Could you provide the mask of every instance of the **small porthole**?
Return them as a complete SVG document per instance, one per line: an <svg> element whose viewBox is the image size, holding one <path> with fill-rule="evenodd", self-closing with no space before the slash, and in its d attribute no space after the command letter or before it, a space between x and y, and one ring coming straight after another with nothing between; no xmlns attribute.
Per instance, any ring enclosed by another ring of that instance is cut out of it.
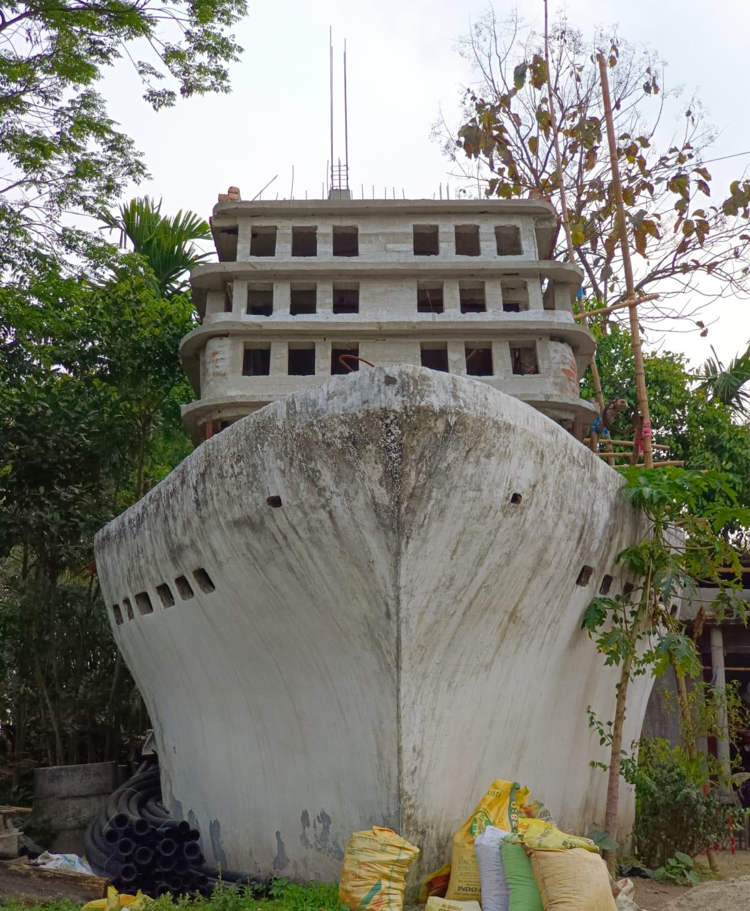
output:
<svg viewBox="0 0 750 911"><path fill-rule="evenodd" d="M162 583L156 586L156 590L164 607L172 607L175 603L175 599L167 583Z"/></svg>
<svg viewBox="0 0 750 911"><path fill-rule="evenodd" d="M576 584L580 586L586 586L589 582L591 578L593 571L593 567L586 565L584 565L581 569L576 580Z"/></svg>
<svg viewBox="0 0 750 911"><path fill-rule="evenodd" d="M274 508L278 508L282 506L282 501L280 496L276 495L274 496L269 496L266 501L268 505Z"/></svg>
<svg viewBox="0 0 750 911"><path fill-rule="evenodd" d="M204 568L200 568L193 571L193 575L198 585L203 592L210 593L215 590L215 586L211 578Z"/></svg>
<svg viewBox="0 0 750 911"><path fill-rule="evenodd" d="M175 579L175 583L179 596L184 600L188 600L194 596L193 590L189 582L185 576L181 575Z"/></svg>
<svg viewBox="0 0 750 911"><path fill-rule="evenodd" d="M122 611L121 610L119 604L114 604L112 607L113 616L117 625L122 625L123 621Z"/></svg>
<svg viewBox="0 0 750 911"><path fill-rule="evenodd" d="M670 615L673 617L677 617L679 612L679 604L676 602L671 605L670 610Z"/></svg>
<svg viewBox="0 0 750 911"><path fill-rule="evenodd" d="M610 575L604 575L599 589L599 595L607 595L609 592L614 578Z"/></svg>
<svg viewBox="0 0 750 911"><path fill-rule="evenodd" d="M634 587L633 583L628 582L624 584L622 595L625 599L629 598L633 591Z"/></svg>
<svg viewBox="0 0 750 911"><path fill-rule="evenodd" d="M135 594L135 602L140 614L143 615L148 614L153 612L153 608L149 594L146 591Z"/></svg>
<svg viewBox="0 0 750 911"><path fill-rule="evenodd" d="M133 620L134 616L133 609L129 598L125 597L122 602L125 609L126 617L129 620Z"/></svg>
<svg viewBox="0 0 750 911"><path fill-rule="evenodd" d="M516 505L520 504L522 501L522 493L514 492L510 499L511 504Z"/></svg>

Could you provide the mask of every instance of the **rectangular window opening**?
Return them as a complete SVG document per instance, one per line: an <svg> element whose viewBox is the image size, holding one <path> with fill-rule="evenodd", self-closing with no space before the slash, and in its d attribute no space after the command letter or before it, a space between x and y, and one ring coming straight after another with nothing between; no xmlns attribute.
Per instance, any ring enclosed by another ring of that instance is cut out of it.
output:
<svg viewBox="0 0 750 911"><path fill-rule="evenodd" d="M602 579L599 590L599 595L606 595L609 593L613 580L613 575L605 574Z"/></svg>
<svg viewBox="0 0 750 911"><path fill-rule="evenodd" d="M315 347L313 343L290 343L288 350L288 374L299 376L315 374Z"/></svg>
<svg viewBox="0 0 750 911"><path fill-rule="evenodd" d="M135 602L140 614L143 615L153 613L153 608L149 594L146 591L135 594Z"/></svg>
<svg viewBox="0 0 750 911"><path fill-rule="evenodd" d="M312 314L316 313L316 285L312 284L292 284L290 295L290 315L299 315Z"/></svg>
<svg viewBox="0 0 750 911"><path fill-rule="evenodd" d="M413 225L413 249L414 255L439 255L439 234L437 225Z"/></svg>
<svg viewBox="0 0 750 911"><path fill-rule="evenodd" d="M528 290L525 282L517 281L508 282L504 281L501 284L501 291L503 310L505 312L526 312L529 308L529 303Z"/></svg>
<svg viewBox="0 0 750 911"><path fill-rule="evenodd" d="M277 228L274 226L262 227L255 227L251 229L250 256L268 257L275 256Z"/></svg>
<svg viewBox="0 0 750 911"><path fill-rule="evenodd" d="M496 246L498 255L522 255L522 250L520 228L516 226L505 225L495 227Z"/></svg>
<svg viewBox="0 0 750 911"><path fill-rule="evenodd" d="M460 282L459 287L460 309L462 313L475 313L486 312L485 288L483 283L468 283Z"/></svg>
<svg viewBox="0 0 750 911"><path fill-rule="evenodd" d="M417 311L421 313L444 313L443 287L442 283L419 283L417 290Z"/></svg>
<svg viewBox="0 0 750 911"><path fill-rule="evenodd" d="M191 599L194 595L193 590L188 580L184 575L180 575L175 580L175 585L181 599L186 600Z"/></svg>
<svg viewBox="0 0 750 911"><path fill-rule="evenodd" d="M116 625L122 625L123 621L123 616L119 604L114 604L112 607L112 611L113 615Z"/></svg>
<svg viewBox="0 0 750 911"><path fill-rule="evenodd" d="M448 355L446 343L422 343L420 347L421 366L443 372L448 372Z"/></svg>
<svg viewBox="0 0 750 911"><path fill-rule="evenodd" d="M134 620L134 614L132 606L129 598L125 597L122 602L125 609L127 620Z"/></svg>
<svg viewBox="0 0 750 911"><path fill-rule="evenodd" d="M267 285L251 285L248 287L247 314L255 316L270 316L273 311L273 286L269 284Z"/></svg>
<svg viewBox="0 0 750 911"><path fill-rule="evenodd" d="M480 255L479 225L455 225L455 251L457 255L476 256Z"/></svg>
<svg viewBox="0 0 750 911"><path fill-rule="evenodd" d="M292 227L292 257L317 256L317 227L311 226L304 226L302 227Z"/></svg>
<svg viewBox="0 0 750 911"><path fill-rule="evenodd" d="M331 355L331 374L336 375L345 374L359 370L359 361L354 359L359 356L359 346L355 344L337 346L332 348Z"/></svg>
<svg viewBox="0 0 750 911"><path fill-rule="evenodd" d="M175 600L169 585L165 583L157 584L156 590L162 603L163 607L167 608L172 606L175 604Z"/></svg>
<svg viewBox="0 0 750 911"><path fill-rule="evenodd" d="M530 345L512 345L510 349L512 368L512 373L516 375L531 375L539 373L539 370L535 343Z"/></svg>
<svg viewBox="0 0 750 911"><path fill-rule="evenodd" d="M332 308L334 314L355 314L359 312L359 286L354 284L343 285L339 284L334 284L333 289L333 297Z"/></svg>
<svg viewBox="0 0 750 911"><path fill-rule="evenodd" d="M466 368L467 375L472 376L490 376L494 373L493 368L492 351L491 344L471 343L467 342L465 346Z"/></svg>
<svg viewBox="0 0 750 911"><path fill-rule="evenodd" d="M334 226L332 230L332 251L334 256L358 256L358 228L355 226Z"/></svg>
<svg viewBox="0 0 750 911"><path fill-rule="evenodd" d="M205 593L210 593L215 590L215 586L211 578L205 569L200 568L193 571L193 575L200 589Z"/></svg>
<svg viewBox="0 0 750 911"><path fill-rule="evenodd" d="M233 284L227 284L225 288L224 305L224 313L231 313L233 308Z"/></svg>
<svg viewBox="0 0 750 911"><path fill-rule="evenodd" d="M248 376L262 376L269 375L270 367L270 344L264 346L256 347L245 346L243 361L243 375Z"/></svg>

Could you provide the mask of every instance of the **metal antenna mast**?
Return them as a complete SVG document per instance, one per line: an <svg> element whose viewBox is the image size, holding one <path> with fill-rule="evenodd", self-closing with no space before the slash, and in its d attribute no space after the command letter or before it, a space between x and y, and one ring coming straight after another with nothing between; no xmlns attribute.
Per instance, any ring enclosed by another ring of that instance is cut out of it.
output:
<svg viewBox="0 0 750 911"><path fill-rule="evenodd" d="M334 129L333 74L333 55L332 32L332 26L329 26L329 77L330 85L329 89L330 103L330 161L331 175L330 188L333 189L334 181Z"/></svg>
<svg viewBox="0 0 750 911"><path fill-rule="evenodd" d="M344 120L345 142L345 164L346 188L349 189L349 168L348 145L348 118L347 95L347 65L346 40L344 40L343 61L343 82L344 104Z"/></svg>
<svg viewBox="0 0 750 911"><path fill-rule="evenodd" d="M330 110L330 147L331 151L330 164L330 175L329 198L350 199L349 176L348 131L347 65L346 42L344 42L343 63L343 102L345 158L343 166L340 159L334 159L334 96L332 27L329 28Z"/></svg>

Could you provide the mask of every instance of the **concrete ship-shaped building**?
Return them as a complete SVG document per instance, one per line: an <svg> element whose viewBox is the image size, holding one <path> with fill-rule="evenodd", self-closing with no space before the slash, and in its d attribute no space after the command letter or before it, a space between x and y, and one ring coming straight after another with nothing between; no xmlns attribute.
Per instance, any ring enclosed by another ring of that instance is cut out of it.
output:
<svg viewBox="0 0 750 911"><path fill-rule="evenodd" d="M605 720L612 715L615 678L580 629L582 613L596 592L617 593L628 584L615 559L639 532L639 517L619 496L621 477L579 442L596 409L578 396L578 380L595 347L570 312L581 274L551 258L557 223L552 207L541 201L320 201L244 202L230 193L216 206L212 225L220 262L199 267L191 278L201 322L183 341L182 357L198 396L183 412L197 449L160 484L96 536L97 563L114 635L145 699L155 731L166 802L200 828L208 861L253 874L336 879L349 833L373 825L390 825L423 850L413 876L446 862L452 834L494 778L518 779L547 804L562 826L580 831L603 818L606 778L588 762L606 757L586 719L589 705ZM640 677L632 686L625 739L637 737L651 682Z"/></svg>

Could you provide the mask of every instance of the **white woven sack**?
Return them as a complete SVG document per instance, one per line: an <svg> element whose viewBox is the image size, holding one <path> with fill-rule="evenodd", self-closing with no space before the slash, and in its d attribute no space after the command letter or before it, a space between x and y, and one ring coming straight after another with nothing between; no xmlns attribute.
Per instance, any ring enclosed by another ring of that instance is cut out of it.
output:
<svg viewBox="0 0 750 911"><path fill-rule="evenodd" d="M475 838L474 847L480 875L482 911L508 911L509 907L510 895L500 849L503 839L510 833L494 826L487 826L483 832Z"/></svg>

